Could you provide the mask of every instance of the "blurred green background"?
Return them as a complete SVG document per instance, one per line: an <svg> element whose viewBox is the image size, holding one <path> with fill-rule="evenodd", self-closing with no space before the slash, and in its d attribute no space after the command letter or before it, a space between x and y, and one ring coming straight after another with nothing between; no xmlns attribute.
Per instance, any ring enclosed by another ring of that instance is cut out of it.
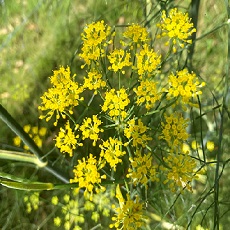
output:
<svg viewBox="0 0 230 230"><path fill-rule="evenodd" d="M154 15L161 7L169 5L175 6L190 12L192 3L197 1L183 0L179 1L135 0L83 0L0 0L0 102L22 126L29 124L36 126L49 126L45 122L38 119L39 115L37 108L40 103L40 97L49 86L49 78L52 74L52 70L56 69L61 65L71 67L71 71L81 78L84 74L80 67L82 63L76 54L81 46L81 33L85 25L94 21L103 19L109 26L122 25L134 23L147 24L150 31L156 30L156 19ZM228 17L225 1L201 0L199 8L197 31L197 39L193 56L193 69L208 83L204 94L202 104L204 116L204 128L208 138L217 144L219 133L220 117L218 109L212 109L222 103L224 88L226 84L226 80L228 57L228 31L226 26L222 26ZM43 203L47 207L33 216L27 216L25 210L23 211L24 204L21 198L24 193L19 191L13 191L0 186L0 229L51 229L49 222L51 218L48 214L52 209L52 205L47 205L49 193L44 192ZM222 208L221 217L221 229L228 229L230 222L230 203L227 194L230 194L230 167L228 162L225 166L220 182L220 204ZM208 172L209 177L205 184L201 183L194 201L188 195L179 202L174 211L174 216L183 219L183 205L191 205L206 193L214 182L214 169ZM22 163L8 162L1 160L0 167L1 171L19 175L36 175L37 169L25 167ZM0 120L0 149L10 149L13 144L14 133ZM224 119L223 144L224 148L222 159L225 160L229 158L230 132L230 126L229 117L225 114ZM212 207L213 198L212 194L202 201L204 205L198 211L204 216L204 221L207 227L209 218L212 223ZM210 159L214 159L219 150L217 146ZM194 220L198 225L202 219L199 215L197 222L195 215ZM41 173L40 177L48 181L45 173ZM162 229L156 224L150 229ZM167 201L170 205L176 197L171 200Z"/></svg>

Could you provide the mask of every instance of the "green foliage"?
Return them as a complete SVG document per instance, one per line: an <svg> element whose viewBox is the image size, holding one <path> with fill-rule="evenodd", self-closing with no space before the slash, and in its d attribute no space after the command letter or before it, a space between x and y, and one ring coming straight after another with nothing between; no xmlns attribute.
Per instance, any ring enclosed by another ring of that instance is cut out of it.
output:
<svg viewBox="0 0 230 230"><path fill-rule="evenodd" d="M229 136L230 128L229 95L229 37L227 1L201 1L200 5L195 5L200 1L154 1L150 0L132 1L92 0L84 1L38 0L19 1L1 1L0 32L0 102L14 117L44 153L44 165L38 164L36 152L27 159L19 160L29 153L17 154L25 149L20 143L13 147L18 139L1 120L0 145L2 152L0 167L1 186L0 197L1 201L0 228L5 229L81 229L106 229L120 219L115 215L131 207L136 211L137 226L145 223L144 229L228 229L230 205L228 200L229 188L230 159L228 155L230 143ZM136 70L129 68L136 59L141 59L139 48L126 43L120 44L123 34L133 22L147 28L150 39L150 46L161 58L161 62L157 62L149 67L149 75L157 81L141 84L145 77L140 66ZM165 46L168 37L163 36L159 41L160 28L168 33L167 28L157 26L165 9L168 17L170 10L175 7L184 12L189 12L194 21L198 18L196 38L192 32L193 45L186 44L187 37L181 44L172 42ZM108 43L103 48L108 56L102 56L96 60L90 59L91 64L82 50L84 42L81 36L82 31L93 22L102 20L112 28ZM59 105L51 114L51 120L47 123L38 119L38 106L45 116L52 103L45 106L47 98L43 94L53 87L53 82L57 81L55 87L67 98L71 98L63 104L63 111ZM198 98L193 97L191 101L181 95L177 89L179 78L183 83L183 76L193 79L197 89L205 81L207 86L201 88L202 96L197 90ZM120 65L111 65L116 59L116 54L111 52L115 47L120 48L119 55L130 52L135 58L130 62L124 58ZM180 125L182 138L174 138L172 142L168 126L173 130ZM109 137L114 138L113 146L117 149L114 158L110 158ZM58 170L66 172L72 184L64 184ZM141 177L136 172L137 163L142 166L141 170L147 170L146 177ZM88 178L81 182L82 174L87 166L91 172ZM122 112L117 117L113 101L118 101ZM79 97L71 97L74 89L76 95L84 90L84 101ZM88 73L97 78L97 84L92 85L92 79L87 81ZM48 131L46 135L40 135L39 130L45 126ZM65 79L73 83L68 85L68 90L64 91ZM168 88L167 80L169 76L174 87ZM35 130L32 134L25 128L27 124ZM153 99L148 101L144 93L148 92ZM67 68L59 69L60 66L70 66L71 74ZM135 131L139 135L137 140L131 133ZM183 142L182 148L177 146L178 140ZM179 93L182 107L178 109ZM64 76L62 81L58 82L59 76ZM200 11L191 11L197 6ZM89 127L93 127L94 132L90 133ZM214 142L214 147L210 145L209 141ZM69 139L62 142L68 134ZM186 171L186 177L180 176ZM176 110L187 117L182 117ZM90 179L90 184L84 183ZM116 36L111 35L115 30ZM193 167L196 161L197 168ZM60 116L55 116L58 111ZM194 174L189 174L194 169Z"/></svg>

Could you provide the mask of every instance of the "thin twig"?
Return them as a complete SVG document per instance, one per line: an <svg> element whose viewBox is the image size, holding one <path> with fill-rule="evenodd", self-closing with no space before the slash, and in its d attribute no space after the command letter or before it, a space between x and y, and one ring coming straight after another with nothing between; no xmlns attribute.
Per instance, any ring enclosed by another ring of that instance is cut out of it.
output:
<svg viewBox="0 0 230 230"><path fill-rule="evenodd" d="M217 155L217 161L215 173L214 195L214 229L220 230L219 229L219 221L220 217L219 202L219 178L220 180L219 174L219 170L222 153L222 144L224 128L224 115L226 111L224 108L227 107L227 96L229 88L228 87L229 69L230 65L229 60L230 62L230 25L228 24L228 50L228 59L226 67L225 86L223 96L223 101L221 110L220 125L219 138L218 143L218 147L219 151ZM229 4L227 0L225 0L226 10L227 8L228 19L230 16L230 8Z"/></svg>
<svg viewBox="0 0 230 230"><path fill-rule="evenodd" d="M8 112L0 103L0 119L6 124L7 124L10 129L18 136L19 136L24 143L24 144L28 146L31 152L37 157L37 161L39 165L45 165L44 168L45 169L59 179L65 183L69 183L69 179L61 172L53 167L52 163L47 160L45 161L43 160L44 156L43 152L41 151L35 143L30 137L23 129L18 123Z"/></svg>

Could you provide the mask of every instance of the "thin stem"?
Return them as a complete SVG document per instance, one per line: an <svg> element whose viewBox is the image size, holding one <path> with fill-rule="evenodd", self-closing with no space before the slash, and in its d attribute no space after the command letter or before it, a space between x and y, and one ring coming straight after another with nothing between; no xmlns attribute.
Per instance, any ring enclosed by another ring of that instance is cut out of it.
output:
<svg viewBox="0 0 230 230"><path fill-rule="evenodd" d="M220 25L208 32L204 34L197 38L196 38L195 42L204 38L210 34L211 34L223 27L227 25L229 25L229 21L225 22L224 23Z"/></svg>
<svg viewBox="0 0 230 230"><path fill-rule="evenodd" d="M32 163L37 165L37 166L41 168L46 166L47 164L47 162L43 162L34 155L32 155L28 153L19 152L15 151L1 150L0 148L0 159L14 160L16 161Z"/></svg>
<svg viewBox="0 0 230 230"><path fill-rule="evenodd" d="M194 26L194 28L198 29L197 28L198 20L199 8L200 4L200 0L192 0L191 3L191 7L190 16L192 20L192 22ZM196 39L196 33L197 32L193 33L191 37L192 43L189 47L188 52L188 66L191 70L192 68L192 60L194 52L195 47L195 43L194 42Z"/></svg>
<svg viewBox="0 0 230 230"><path fill-rule="evenodd" d="M0 117L3 122L8 125L9 128L18 136L19 136L24 143L24 144L28 146L32 153L39 159L40 159L43 157L43 153L41 151L35 143L23 129L16 121L7 111L0 103ZM41 161L41 163L46 163L42 161Z"/></svg>
<svg viewBox="0 0 230 230"><path fill-rule="evenodd" d="M30 137L16 121L7 111L0 103L0 119L6 124L7 124L10 129L18 136L19 136L24 143L24 144L28 146L31 152L37 157L36 164L37 165L44 165L44 169L45 169L59 179L65 183L69 183L69 179L61 172L53 167L51 162L47 161L48 160L45 161L41 160L44 156L43 152L41 151L35 143ZM11 158L6 158L9 159Z"/></svg>
<svg viewBox="0 0 230 230"><path fill-rule="evenodd" d="M206 162L206 157L205 152L204 143L203 139L204 141L203 134L203 124L201 114L202 114L202 110L201 103L199 97L200 96L197 96L199 107L200 117L199 122L200 120L200 133L201 137L200 135L201 140L201 144L203 156L203 161Z"/></svg>
<svg viewBox="0 0 230 230"><path fill-rule="evenodd" d="M224 124L224 117L225 109L223 108L227 107L227 103L228 85L230 61L230 26L228 23L228 30L227 28L228 34L228 58L226 66L226 70L225 85L223 96L223 100L220 117L221 117L220 124L219 138L218 143L219 151L217 155L217 160L215 174L214 194L214 229L220 230L219 229L219 221L220 217L219 202L219 181L220 177L219 175L220 163L223 150L222 149L222 143L224 128L223 130ZM228 16L228 19L230 16L230 8L229 4L227 0L225 0L226 7Z"/></svg>

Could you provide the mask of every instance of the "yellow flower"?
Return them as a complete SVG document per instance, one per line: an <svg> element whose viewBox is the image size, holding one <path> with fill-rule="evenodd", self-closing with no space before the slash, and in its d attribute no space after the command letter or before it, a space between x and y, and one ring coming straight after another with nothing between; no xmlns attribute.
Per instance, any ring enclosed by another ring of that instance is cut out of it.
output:
<svg viewBox="0 0 230 230"><path fill-rule="evenodd" d="M162 133L159 139L164 139L167 143L171 150L172 151L177 151L175 152L181 151L183 146L183 142L187 140L189 136L186 130L188 121L188 119L184 119L181 114L177 113L175 113L168 116L166 115L164 115L165 119L166 122L161 122L162 129Z"/></svg>
<svg viewBox="0 0 230 230"><path fill-rule="evenodd" d="M82 131L83 139L90 138L92 141L93 139L93 146L95 146L97 141L97 140L101 139L99 137L99 132L103 132L104 131L103 129L99 129L99 126L103 123L97 117L97 115L93 115L93 118L87 118L87 117L83 120L83 124L81 125L79 129Z"/></svg>
<svg viewBox="0 0 230 230"><path fill-rule="evenodd" d="M140 151L138 150L135 155L135 157L129 159L131 163L131 167L128 170L127 178L130 178L135 186L139 183L143 185L147 188L148 187L147 185L148 181L159 181L159 180L156 176L156 168L157 167L153 166L153 160L151 154L152 153L144 154L142 155Z"/></svg>
<svg viewBox="0 0 230 230"><path fill-rule="evenodd" d="M127 230L137 230L141 228L141 227L146 225L145 224L144 219L146 218L143 214L143 204L139 202L141 201L137 195L134 201L131 199L129 194L127 194L127 200L124 200L124 202L120 204L120 207L115 208L115 212L116 212L115 216L112 217L113 224L110 224L109 228L114 228L118 230L122 229Z"/></svg>
<svg viewBox="0 0 230 230"><path fill-rule="evenodd" d="M122 142L117 139L114 139L110 137L109 138L108 140L103 142L103 144L99 146L101 148L101 152L100 155L103 162L103 159L108 163L110 164L111 168L113 168L115 172L117 164L122 162L122 159L119 157L121 157L127 153L124 151L122 151Z"/></svg>
<svg viewBox="0 0 230 230"><path fill-rule="evenodd" d="M70 195L69 194L65 194L63 198L63 200L66 202L64 203L69 203L70 197Z"/></svg>
<svg viewBox="0 0 230 230"><path fill-rule="evenodd" d="M59 201L58 197L56 196L52 197L52 201L51 199L52 204L57 205Z"/></svg>
<svg viewBox="0 0 230 230"><path fill-rule="evenodd" d="M149 40L148 37L148 33L146 28L141 26L137 24L133 24L129 26L128 26L126 30L123 34L124 37L129 39L128 43L121 41L122 45L126 46L127 45L132 46L133 44L137 44L139 46L143 43Z"/></svg>
<svg viewBox="0 0 230 230"><path fill-rule="evenodd" d="M25 125L23 128L23 129L26 133L30 133L29 132L31 129L31 125L27 124L29 125Z"/></svg>
<svg viewBox="0 0 230 230"><path fill-rule="evenodd" d="M82 66L82 69L86 64L89 65L93 62L97 62L100 58L105 56L105 47L112 42L109 38L111 27L105 25L103 19L102 21L94 22L85 26L84 33L81 34L81 35L83 42L82 53L78 55L85 61L85 65Z"/></svg>
<svg viewBox="0 0 230 230"><path fill-rule="evenodd" d="M13 142L15 146L20 147L21 143L21 140L19 136L17 136L13 138Z"/></svg>
<svg viewBox="0 0 230 230"><path fill-rule="evenodd" d="M168 15L169 16L166 16L166 12L162 10L162 14L161 18L162 20L160 24L157 24L158 27L162 29L162 33L158 36L161 37L165 36L169 37L170 41L171 42L172 42L173 47L173 51L176 52L176 44L180 45L179 46L179 47L184 48L184 43L189 43L190 45L193 41L189 39L190 37L196 30L197 29L193 28L193 23L191 23L191 19L188 17L188 13L183 13L181 12L176 8L172 9L171 9ZM167 45L170 43L168 42L165 44Z"/></svg>
<svg viewBox="0 0 230 230"><path fill-rule="evenodd" d="M34 128L33 126L31 130L33 134L38 134L38 127L36 126Z"/></svg>
<svg viewBox="0 0 230 230"><path fill-rule="evenodd" d="M82 146L82 144L77 142L77 138L79 138L79 135L75 135L70 126L70 124L68 120L64 128L60 128L60 133L59 131L58 135L55 140L56 140L56 142L55 146L57 146L63 154L64 153L68 153L71 158L73 155L73 150L76 149L77 146ZM77 126L76 128L78 128Z"/></svg>
<svg viewBox="0 0 230 230"><path fill-rule="evenodd" d="M37 135L33 137L34 142L36 143L38 147L42 147L42 140L39 135Z"/></svg>
<svg viewBox="0 0 230 230"><path fill-rule="evenodd" d="M207 141L207 142L206 146L207 144L207 148L211 153L213 151L215 147L214 142L210 141Z"/></svg>
<svg viewBox="0 0 230 230"><path fill-rule="evenodd" d="M192 106L196 106L196 104L191 103L190 100L198 95L202 94L202 91L198 90L206 84L204 82L200 83L195 73L189 73L187 69L183 69L183 70L177 72L176 75L172 74L169 77L169 81L168 79L169 85L168 93L167 95L167 99L169 99L177 97L181 98L181 100L183 104L187 104Z"/></svg>
<svg viewBox="0 0 230 230"><path fill-rule="evenodd" d="M79 185L79 189L81 188L85 188L85 190L84 195L87 196L87 194L90 194L90 200L92 200L93 192L94 191L98 192L102 190L105 190L105 187L101 186L101 180L106 178L105 174L102 177L98 171L99 166L98 162L94 156L91 153L87 160L84 156L82 160L78 160L78 164L75 167L73 171L74 175L74 179L70 179L70 183L78 183Z"/></svg>
<svg viewBox="0 0 230 230"><path fill-rule="evenodd" d="M45 136L47 132L47 128L45 127L41 127L38 132L40 136Z"/></svg>
<svg viewBox="0 0 230 230"><path fill-rule="evenodd" d="M42 105L38 107L39 110L44 111L48 111L46 115L42 115L41 114L40 119L46 118L46 122L47 120L48 122L56 111L56 119L54 123L55 127L57 124L57 122L60 117L66 118L66 112L72 114L73 114L73 107L77 106L78 105L80 100L83 100L83 98L79 96L83 91L83 87L79 87L78 83L74 81L75 75L72 78L70 75L70 68L68 67L65 69L64 67L60 67L60 69L52 72L54 72L54 75L49 78L51 82L53 87L48 89L48 91L44 93L42 97L41 96L42 101Z"/></svg>
<svg viewBox="0 0 230 230"><path fill-rule="evenodd" d="M136 54L137 60L137 71L140 78L141 79L145 77L149 77L152 74L154 74L154 72L160 64L161 62L161 56L154 52L154 50L149 48L149 45L146 44L145 43L139 53Z"/></svg>
<svg viewBox="0 0 230 230"><path fill-rule="evenodd" d="M60 227L61 226L61 222L62 222L60 217L55 217L54 220L54 224L56 227Z"/></svg>
<svg viewBox="0 0 230 230"><path fill-rule="evenodd" d="M145 104L145 106L147 110L152 109L156 101L160 100L162 94L157 92L156 82L155 82L151 80L142 80L137 88L135 88L132 90L136 93L137 97L136 103L139 105Z"/></svg>
<svg viewBox="0 0 230 230"><path fill-rule="evenodd" d="M133 118L127 122L127 125L125 129L124 130L124 134L128 139L132 138L133 145L134 147L138 147L140 144L142 147L146 147L147 142L153 138L149 137L145 134L147 130L147 128L139 118L136 125L136 120Z"/></svg>
<svg viewBox="0 0 230 230"><path fill-rule="evenodd" d="M132 64L132 62L130 62L130 57L131 57L130 53L126 52L122 49L115 49L107 56L111 65L111 66L108 67L109 70L114 70L112 71L116 72L123 69L126 66L131 66ZM126 71L122 71L123 75L125 72Z"/></svg>
<svg viewBox="0 0 230 230"><path fill-rule="evenodd" d="M84 83L83 88L88 88L90 90L94 90L94 93L97 94L97 89L102 88L106 86L106 82L102 80L102 74L97 71L97 70L94 69L89 72L88 73L88 77L84 77Z"/></svg>
<svg viewBox="0 0 230 230"><path fill-rule="evenodd" d="M105 98L104 103L101 110L105 112L108 111L109 116L113 118L113 120L117 120L118 117L120 120L124 120L126 118L127 114L126 110L125 112L126 107L130 102L130 101L127 94L125 89L123 88L119 89L121 90L115 91L115 89L111 89L111 90L105 93Z"/></svg>

